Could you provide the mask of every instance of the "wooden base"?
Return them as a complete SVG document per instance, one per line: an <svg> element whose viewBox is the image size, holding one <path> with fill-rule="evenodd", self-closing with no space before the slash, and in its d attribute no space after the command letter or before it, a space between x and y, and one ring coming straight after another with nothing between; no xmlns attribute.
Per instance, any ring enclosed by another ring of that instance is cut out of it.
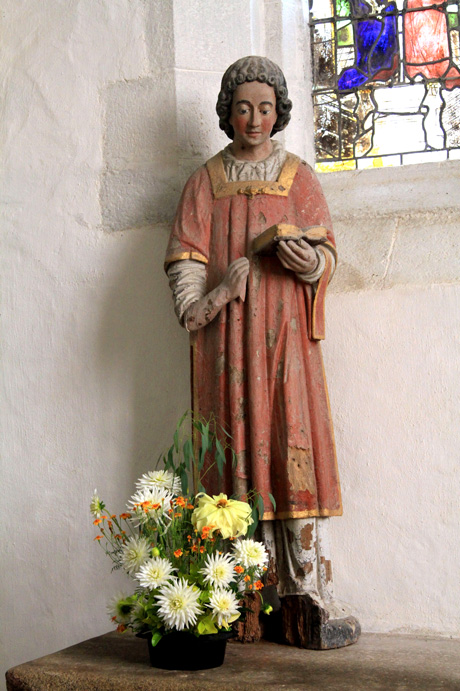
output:
<svg viewBox="0 0 460 691"><path fill-rule="evenodd" d="M303 648L325 650L348 646L356 642L361 634L361 628L357 619L352 616L336 619L329 619L328 611L321 607L308 595L290 595L281 599L281 615L280 638L278 642Z"/></svg>

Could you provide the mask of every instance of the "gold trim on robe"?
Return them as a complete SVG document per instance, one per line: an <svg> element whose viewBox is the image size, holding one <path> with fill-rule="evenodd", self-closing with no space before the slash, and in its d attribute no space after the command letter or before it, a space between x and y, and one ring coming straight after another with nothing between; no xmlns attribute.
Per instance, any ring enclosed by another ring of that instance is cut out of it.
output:
<svg viewBox="0 0 460 691"><path fill-rule="evenodd" d="M176 261L192 259L206 264L208 263L208 259L202 254L198 252L192 251L184 251L180 252L174 253L166 256L164 263L164 269L166 270L169 265L170 264Z"/></svg>
<svg viewBox="0 0 460 691"><path fill-rule="evenodd" d="M242 181L228 182L225 172L222 153L220 152L206 162L206 166L210 177L214 199L218 199L239 194L243 194L250 199L257 195L262 194L287 197L293 183L300 162L300 158L291 153L287 153L286 160L283 166L278 180L274 182L259 180Z"/></svg>

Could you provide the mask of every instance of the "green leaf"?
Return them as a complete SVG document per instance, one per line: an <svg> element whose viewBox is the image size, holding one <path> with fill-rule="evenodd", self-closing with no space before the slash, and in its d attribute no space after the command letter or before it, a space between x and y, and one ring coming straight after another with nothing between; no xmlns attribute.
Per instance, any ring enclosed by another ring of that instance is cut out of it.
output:
<svg viewBox="0 0 460 691"><path fill-rule="evenodd" d="M202 470L203 468L206 454L206 450L203 446L200 450L199 455L198 466L198 470Z"/></svg>
<svg viewBox="0 0 460 691"><path fill-rule="evenodd" d="M203 449L204 449L206 453L208 451L210 447L209 432L209 421L206 425L202 425L202 428L200 432L201 436L201 445Z"/></svg>
<svg viewBox="0 0 460 691"><path fill-rule="evenodd" d="M219 475L222 476L223 474L223 470L225 462L225 453L221 443L217 438L215 442L216 450L216 462Z"/></svg>
<svg viewBox="0 0 460 691"><path fill-rule="evenodd" d="M212 615L208 615L199 621L197 627L199 635L212 634L217 633L218 631L212 618Z"/></svg>
<svg viewBox="0 0 460 691"><path fill-rule="evenodd" d="M273 511L276 512L276 503L275 499L271 493L268 494L268 495L273 507Z"/></svg>
<svg viewBox="0 0 460 691"><path fill-rule="evenodd" d="M151 641L152 647L154 647L158 644L162 637L162 634L157 631L152 634L152 638Z"/></svg>
<svg viewBox="0 0 460 691"><path fill-rule="evenodd" d="M188 470L190 470L192 463L193 465L194 457L192 440L190 438L185 441L183 448L184 463Z"/></svg>
<svg viewBox="0 0 460 691"><path fill-rule="evenodd" d="M168 451L167 456L167 460L165 463L165 469L168 469L168 467L172 469L174 468L174 448L175 447L171 446Z"/></svg>
<svg viewBox="0 0 460 691"><path fill-rule="evenodd" d="M257 498L257 504L259 516L259 519L262 519L264 514L264 504L262 496L259 494Z"/></svg>
<svg viewBox="0 0 460 691"><path fill-rule="evenodd" d="M249 526L248 530L247 535L250 539L254 534L256 530L259 520L259 516L258 512L257 507L258 506L254 505L251 510L251 516L253 520L253 523Z"/></svg>
<svg viewBox="0 0 460 691"><path fill-rule="evenodd" d="M186 472L184 468L181 468L180 473L181 484L182 494L186 495L187 494L188 486L188 477Z"/></svg>

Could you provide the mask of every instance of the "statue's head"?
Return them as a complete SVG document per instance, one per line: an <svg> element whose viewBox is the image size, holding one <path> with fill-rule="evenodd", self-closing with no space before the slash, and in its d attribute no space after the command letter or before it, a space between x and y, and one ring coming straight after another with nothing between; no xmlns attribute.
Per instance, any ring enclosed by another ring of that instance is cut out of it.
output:
<svg viewBox="0 0 460 691"><path fill-rule="evenodd" d="M259 81L272 87L276 96L276 105L277 119L272 129L271 136L284 129L290 120L290 112L292 108L292 103L288 97L288 92L285 78L280 68L273 62L267 58L256 56L248 56L238 60L227 69L222 79L221 88L218 98L216 109L219 119L219 126L232 141L234 137L234 131L230 122L233 94L237 87L245 82Z"/></svg>

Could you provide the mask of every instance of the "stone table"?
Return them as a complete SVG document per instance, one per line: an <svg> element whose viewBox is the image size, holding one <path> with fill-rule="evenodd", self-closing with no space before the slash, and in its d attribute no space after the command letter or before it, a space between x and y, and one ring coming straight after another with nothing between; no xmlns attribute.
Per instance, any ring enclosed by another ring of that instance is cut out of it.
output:
<svg viewBox="0 0 460 691"><path fill-rule="evenodd" d="M146 642L128 634L109 633L86 641L61 651L15 667L7 672L7 689L26 691L133 691L220 690L251 691L255 689L324 689L341 691L353 689L417 690L460 689L460 639L364 634L357 644L342 649L327 651L304 650L265 642L244 645L234 642L228 644L225 662L222 667L209 671L179 672L159 670L150 667Z"/></svg>

